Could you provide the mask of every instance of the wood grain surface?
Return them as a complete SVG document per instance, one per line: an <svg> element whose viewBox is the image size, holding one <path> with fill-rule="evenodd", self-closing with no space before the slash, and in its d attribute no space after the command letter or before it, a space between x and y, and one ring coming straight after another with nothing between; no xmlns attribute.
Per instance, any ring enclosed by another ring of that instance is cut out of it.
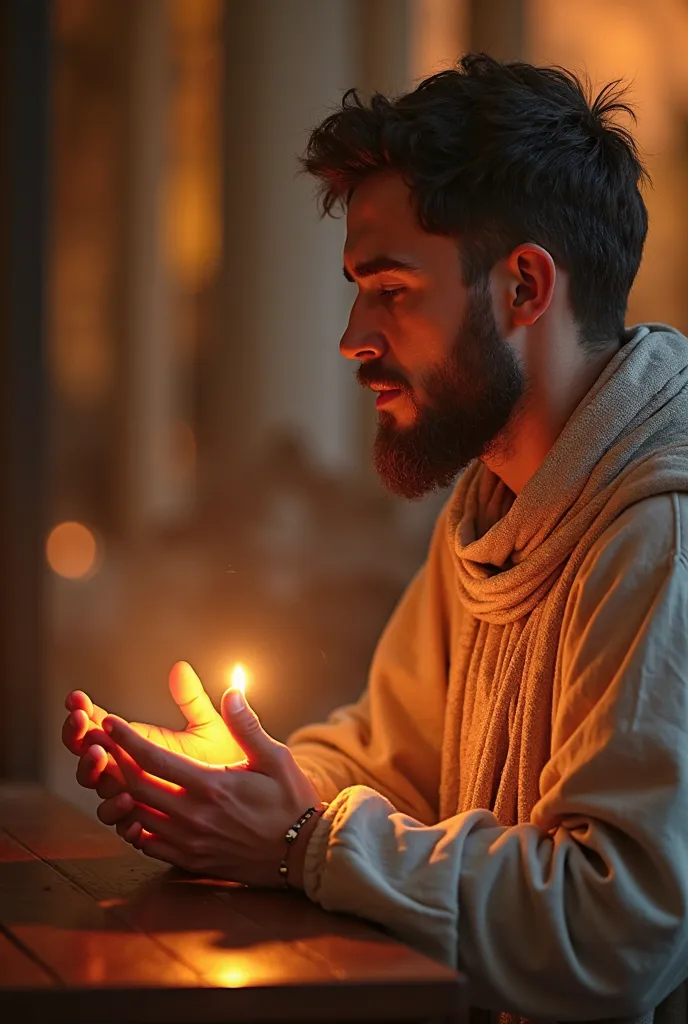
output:
<svg viewBox="0 0 688 1024"><path fill-rule="evenodd" d="M0 1022L30 1021L166 1022L302 1022L389 1021L445 1022L466 1020L464 978L358 919L326 913L297 891L252 890L232 883L190 876L147 858L122 842L116 834L41 788L31 785L0 784Z"/></svg>

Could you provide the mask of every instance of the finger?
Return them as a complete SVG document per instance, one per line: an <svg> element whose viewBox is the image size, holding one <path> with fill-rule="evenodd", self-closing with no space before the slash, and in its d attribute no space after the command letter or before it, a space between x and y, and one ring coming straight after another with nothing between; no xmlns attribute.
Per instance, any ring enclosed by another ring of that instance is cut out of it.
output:
<svg viewBox="0 0 688 1024"><path fill-rule="evenodd" d="M65 703L68 710L84 710L91 721L97 726L101 726L103 720L108 714L107 710L92 702L89 696L82 691L74 691L68 695Z"/></svg>
<svg viewBox="0 0 688 1024"><path fill-rule="evenodd" d="M185 849L188 845L191 833L188 826L180 826L177 821L169 816L143 804L137 802L129 817L129 821L138 821L143 829L150 834L154 834L181 850Z"/></svg>
<svg viewBox="0 0 688 1024"><path fill-rule="evenodd" d="M138 841L137 847L147 856L175 866L191 873L190 858L172 844L154 835L148 835L143 831Z"/></svg>
<svg viewBox="0 0 688 1024"><path fill-rule="evenodd" d="M180 811L180 797L185 796L185 790L175 784L148 773L142 769L126 750L116 744L111 744L111 751L122 773L127 791L133 796L136 801L157 809L169 815L178 815Z"/></svg>
<svg viewBox="0 0 688 1024"><path fill-rule="evenodd" d="M103 772L107 769L108 759L107 752L100 746L95 744L88 747L79 760L76 773L77 782L84 788L92 789L96 788Z"/></svg>
<svg viewBox="0 0 688 1024"><path fill-rule="evenodd" d="M69 693L65 701L65 706L69 711L82 710L86 713L87 717L91 718L93 711L93 705L88 695L84 691L76 690Z"/></svg>
<svg viewBox="0 0 688 1024"><path fill-rule="evenodd" d="M102 727L102 723L104 719L108 714L107 710L96 704L92 704L92 710L91 719L97 726Z"/></svg>
<svg viewBox="0 0 688 1024"><path fill-rule="evenodd" d="M95 791L101 799L108 799L127 789L127 785L120 768L112 756L108 754L108 763L107 767L100 777L95 787Z"/></svg>
<svg viewBox="0 0 688 1024"><path fill-rule="evenodd" d="M100 821L106 825L115 825L124 819L131 813L136 803L129 792L123 792L114 797L106 800L98 805L96 813Z"/></svg>
<svg viewBox="0 0 688 1024"><path fill-rule="evenodd" d="M193 669L187 662L182 661L174 664L169 677L169 687L172 697L181 710L188 723L193 726L200 726L207 725L219 716L203 686L201 680Z"/></svg>
<svg viewBox="0 0 688 1024"><path fill-rule="evenodd" d="M135 811L132 811L116 823L114 827L118 835L126 841L131 842L130 835L136 834L140 834L141 828L140 824L135 817Z"/></svg>
<svg viewBox="0 0 688 1024"><path fill-rule="evenodd" d="M228 688L223 695L221 703L222 717L233 737L247 756L251 767L256 767L261 763L271 762L276 759L277 751L284 749L263 728L257 715L248 704L242 690L235 688Z"/></svg>
<svg viewBox="0 0 688 1024"><path fill-rule="evenodd" d="M121 771L113 757L105 752L101 745L94 744L83 753L77 765L76 778L78 783L85 788L94 789L101 799L111 798L126 789L126 783ZM99 755L97 759L89 752L95 747L103 751L105 758Z"/></svg>
<svg viewBox="0 0 688 1024"><path fill-rule="evenodd" d="M142 825L136 820L127 824L121 823L116 826L116 830L121 837L127 842L136 848L142 832Z"/></svg>
<svg viewBox="0 0 688 1024"><path fill-rule="evenodd" d="M82 742L89 727L89 720L84 710L79 709L73 711L68 715L63 724L62 733L62 740L64 745L73 753L79 755L82 753Z"/></svg>
<svg viewBox="0 0 688 1024"><path fill-rule="evenodd" d="M105 731L120 749L125 752L138 768L151 775L190 790L202 788L207 773L220 770L200 762L186 755L163 749L156 744L138 734L125 722L115 716L110 715L104 720L103 727ZM132 766L127 759L122 759L114 748L112 752L123 771L125 778L129 781L127 772Z"/></svg>
<svg viewBox="0 0 688 1024"><path fill-rule="evenodd" d="M62 740L67 749L78 756L83 754L87 746L100 740L103 735L101 727L93 719L89 719L83 709L76 709L69 714L63 724L62 733Z"/></svg>
<svg viewBox="0 0 688 1024"><path fill-rule="evenodd" d="M63 731L62 735L63 741L70 751L81 757L92 744L101 744L108 739L103 729L87 718L81 709L70 714L63 725Z"/></svg>

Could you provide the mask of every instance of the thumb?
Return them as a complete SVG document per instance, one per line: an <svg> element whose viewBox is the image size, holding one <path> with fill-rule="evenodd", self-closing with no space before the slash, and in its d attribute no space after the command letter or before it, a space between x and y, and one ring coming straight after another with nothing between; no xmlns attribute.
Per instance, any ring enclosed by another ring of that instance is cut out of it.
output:
<svg viewBox="0 0 688 1024"><path fill-rule="evenodd" d="M217 712L204 688L200 679L188 662L180 661L173 666L169 678L169 686L170 692L175 702L180 708L189 725L196 727L207 725L218 717Z"/></svg>
<svg viewBox="0 0 688 1024"><path fill-rule="evenodd" d="M222 718L234 739L244 752L252 766L270 759L276 745L274 740L264 730L257 715L248 704L242 690L237 688L228 688L223 695L221 703Z"/></svg>

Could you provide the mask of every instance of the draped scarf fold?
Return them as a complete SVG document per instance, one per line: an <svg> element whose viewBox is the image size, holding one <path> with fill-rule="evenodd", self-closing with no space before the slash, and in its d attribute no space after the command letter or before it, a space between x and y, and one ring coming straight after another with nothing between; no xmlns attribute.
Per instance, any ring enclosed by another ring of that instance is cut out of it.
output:
<svg viewBox="0 0 688 1024"><path fill-rule="evenodd" d="M504 826L527 820L539 796L539 776L550 755L551 725L559 694L558 650L567 601L576 576L590 548L612 522L629 506L656 493L688 490L688 339L672 328L661 324L644 324L627 330L620 348L573 413L539 469L516 497L480 460L471 463L459 481L452 501L449 527L459 595L466 614L454 648L448 694L440 801L442 818L476 807L491 809Z"/></svg>

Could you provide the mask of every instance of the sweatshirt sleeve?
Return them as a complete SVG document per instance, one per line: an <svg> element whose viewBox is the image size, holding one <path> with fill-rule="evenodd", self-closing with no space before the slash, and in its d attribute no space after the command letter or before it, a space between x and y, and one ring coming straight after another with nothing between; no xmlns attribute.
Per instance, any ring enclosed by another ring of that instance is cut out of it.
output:
<svg viewBox="0 0 688 1024"><path fill-rule="evenodd" d="M358 702L335 710L325 723L304 726L286 741L301 768L311 778L323 801L332 801L342 789L359 784L374 788L396 808L426 823L437 820L441 751L451 638L456 611L450 590L453 580L447 504L437 519L427 560L407 588L381 636L371 664L368 685Z"/></svg>
<svg viewBox="0 0 688 1024"><path fill-rule="evenodd" d="M318 824L306 852L305 892L328 909L351 912L383 925L401 939L467 973L473 1005L540 1018L577 1020L638 1016L656 1007L688 974L688 496L666 495L642 502L622 515L592 548L574 584L562 638L562 692L553 726L552 755L540 778L541 796L528 822L503 828L488 810L472 810L428 827L400 812L374 790L356 785L338 796Z"/></svg>

